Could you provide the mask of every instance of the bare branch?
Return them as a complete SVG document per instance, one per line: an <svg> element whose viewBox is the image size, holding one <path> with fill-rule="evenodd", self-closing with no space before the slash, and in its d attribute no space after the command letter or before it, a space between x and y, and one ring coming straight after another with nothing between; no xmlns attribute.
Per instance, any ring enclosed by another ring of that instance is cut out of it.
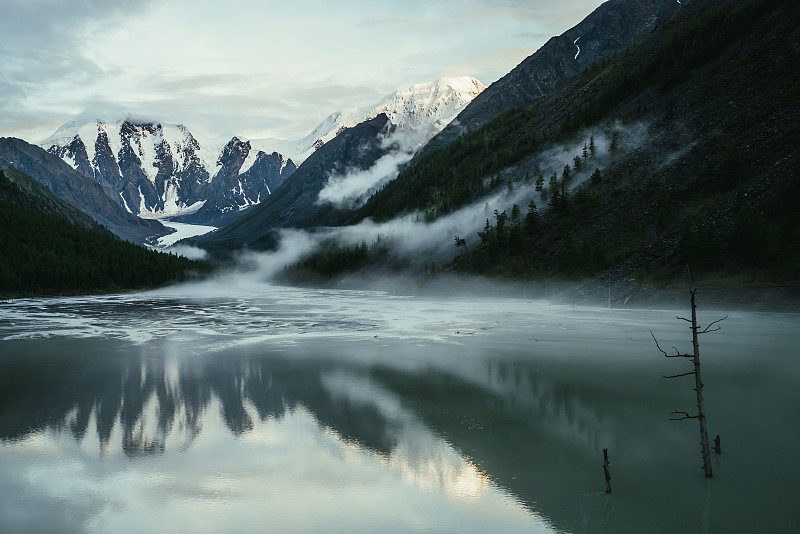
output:
<svg viewBox="0 0 800 534"><path fill-rule="evenodd" d="M715 321L711 323L703 330L698 332L698 334L703 334L705 333L717 331L721 329L721 325L717 324L728 318L728 316L726 316L722 318ZM716 323L717 327L713 329L710 328L715 325Z"/></svg>
<svg viewBox="0 0 800 534"><path fill-rule="evenodd" d="M706 329L702 331L698 331L697 333L698 335L707 333L711 332L715 332L719 330L721 330L721 326L717 326L716 328L709 330L710 329Z"/></svg>
<svg viewBox="0 0 800 534"><path fill-rule="evenodd" d="M653 338L656 345L658 349L665 357L669 357L669 356L660 346L652 331L650 331L651 335L652 339Z"/></svg>
<svg viewBox="0 0 800 534"><path fill-rule="evenodd" d="M685 376L692 375L696 374L695 370L690 372L674 375L667 376L662 374L663 378L676 378Z"/></svg>
<svg viewBox="0 0 800 534"><path fill-rule="evenodd" d="M685 354L680 354L676 353L675 355L666 355L667 358L684 358L693 359L694 357L693 355Z"/></svg>
<svg viewBox="0 0 800 534"><path fill-rule="evenodd" d="M676 319L682 320L687 322L691 323L691 320L688 319L683 317L676 316Z"/></svg>
<svg viewBox="0 0 800 534"><path fill-rule="evenodd" d="M668 420L674 421L678 421L688 419L698 419L700 415L691 416L688 412L675 410L671 413L678 415L682 415L682 417L676 418L671 418Z"/></svg>
<svg viewBox="0 0 800 534"><path fill-rule="evenodd" d="M650 331L652 337L658 349L665 357L670 358L682 357L687 358L693 358L693 356L685 354L680 354L677 348L673 347L676 353L675 355L671 355L665 352L660 346L652 331Z"/></svg>

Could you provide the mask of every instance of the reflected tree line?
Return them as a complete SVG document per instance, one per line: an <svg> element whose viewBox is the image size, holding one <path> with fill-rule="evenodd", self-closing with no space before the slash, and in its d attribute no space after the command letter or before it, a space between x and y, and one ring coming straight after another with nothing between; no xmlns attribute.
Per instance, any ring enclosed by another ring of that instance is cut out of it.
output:
<svg viewBox="0 0 800 534"><path fill-rule="evenodd" d="M11 353L0 360L0 440L16 441L46 430L69 432L77 440L85 440L94 423L101 451L121 440L121 448L128 457L162 453L175 442L189 448L211 418L221 416L229 431L238 436L253 430L256 418L280 420L300 406L312 412L321 428L331 428L343 438L383 455L391 455L401 438L397 422L380 411L376 403L360 401L326 387L324 376L341 371L357 373L401 400L403 405L437 435L460 451L494 481L549 518L559 529L574 530L577 517L602 517L604 501L574 498L576 494L602 490L601 448L610 447L612 452L633 440L646 458L627 458L629 470L620 458L616 474L620 479L640 477L636 465L655 466L649 476L669 481L671 468L648 457L659 457L659 449L674 444L675 437L662 431L665 399L652 395L652 385L643 379L631 388L631 373L582 362L578 365L556 361L488 360L472 367L401 370L387 364L351 367L343 361L265 353L228 353L170 359L145 352L120 354L112 342L95 341L62 348L57 340L44 340L41 355L29 354L25 343L3 345ZM648 524L654 514L652 493L644 492L616 505L634 523Z"/></svg>
<svg viewBox="0 0 800 534"><path fill-rule="evenodd" d="M146 355L122 356L104 352L91 357L63 354L41 358L18 355L3 359L0 368L2 374L0 394L0 440L17 441L47 429L70 432L76 440L83 441L94 422L101 450L110 447L116 428L120 429L122 449L128 456L164 452L168 436L177 437L182 446L190 446L203 429L208 417L216 417L216 413L208 413L214 399L218 400L222 417L231 434L240 435L253 429L255 416L263 421L269 418L280 419L300 405L312 412L321 426L333 428L345 438L387 455L395 446L389 423L374 407L333 396L321 382L322 375L332 367L306 361L258 356L178 358L174 362Z"/></svg>
<svg viewBox="0 0 800 534"><path fill-rule="evenodd" d="M218 399L222 418L230 432L238 436L253 429L255 419L280 419L299 405L313 413L320 424L377 452L388 453L395 447L391 422L371 403L350 401L346 395L334 394L323 382L323 376L347 364L303 358L287 358L274 354L230 354L168 359L146 353L131 355L114 354L114 345L96 341L93 347L58 352L46 350L39 357L21 352L0 360L0 440L18 440L48 428L71 432L76 440L83 440L94 422L101 448L109 446L117 423L121 431L122 448L128 455L164 451L166 438L178 431L183 445L188 447L201 432L211 401ZM659 413L663 404L654 401L647 381L632 389L627 378L605 373L598 367L585 367L585 373L559 364L544 372L524 362L487 360L480 368L427 370L423 373L403 372L387 365L370 368L368 378L397 395L438 432L451 435L472 423L473 430L509 429L536 437L536 443L548 442L590 452L611 441L627 426L644 428L661 419L650 420L650 412ZM56 339L40 342L58 345Z"/></svg>

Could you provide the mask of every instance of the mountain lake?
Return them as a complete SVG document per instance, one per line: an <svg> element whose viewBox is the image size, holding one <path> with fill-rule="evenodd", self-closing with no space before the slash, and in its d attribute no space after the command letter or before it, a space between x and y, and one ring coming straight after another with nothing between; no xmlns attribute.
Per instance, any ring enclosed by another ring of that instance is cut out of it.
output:
<svg viewBox="0 0 800 534"><path fill-rule="evenodd" d="M728 315L720 331L701 336L700 347L710 439L720 434L722 454L712 454L713 479L703 476L697 420L670 421L671 411L695 411L694 377L662 378L692 370L689 360L664 358L653 342L691 352L688 309L613 309L565 306L520 299L400 297L382 293L214 284L210 282L133 294L0 302L0 531L12 533L483 532L666 533L796 532L799 528L800 456L797 452L800 429L800 315L704 309L698 292L698 314L703 325ZM606 493L602 449L608 448L612 493Z"/></svg>

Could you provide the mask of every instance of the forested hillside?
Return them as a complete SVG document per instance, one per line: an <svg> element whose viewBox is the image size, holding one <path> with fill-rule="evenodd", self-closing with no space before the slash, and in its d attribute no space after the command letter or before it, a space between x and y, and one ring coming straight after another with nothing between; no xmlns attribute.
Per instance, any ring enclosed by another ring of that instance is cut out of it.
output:
<svg viewBox="0 0 800 534"><path fill-rule="evenodd" d="M505 198L508 208L480 215L480 231L465 229L454 243L453 253L460 252L451 269L518 279L582 279L667 284L684 279L687 262L698 277L733 284L797 284L800 279L798 152L800 130L800 4L786 0L695 0L641 43L589 65L559 91L541 98L531 107L512 109L452 142L413 161L397 178L369 200L354 219L388 220L404 213L420 213L430 221L490 198Z"/></svg>
<svg viewBox="0 0 800 534"><path fill-rule="evenodd" d="M66 219L63 212L79 212L65 203L52 200L53 195L39 183L30 191L21 190L17 183L35 182L10 168L2 168L0 174L0 296L5 297L105 292L154 287L210 271L210 266L178 256L154 251L120 239L97 225L93 227L83 219Z"/></svg>

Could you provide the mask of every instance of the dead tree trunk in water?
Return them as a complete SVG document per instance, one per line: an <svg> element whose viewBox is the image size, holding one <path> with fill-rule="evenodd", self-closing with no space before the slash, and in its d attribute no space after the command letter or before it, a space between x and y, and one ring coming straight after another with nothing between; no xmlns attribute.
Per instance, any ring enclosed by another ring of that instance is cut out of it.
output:
<svg viewBox="0 0 800 534"><path fill-rule="evenodd" d="M665 378L677 378L690 375L695 375L695 388L698 410L697 415L691 415L687 412L674 410L673 414L681 416L669 420L697 419L699 421L701 450L703 461L703 468L706 477L712 477L711 460L703 394L703 386L700 368L700 360L698 335L718 330L722 327L718 324L728 316L710 323L704 330L698 330L695 299L696 291L693 287L690 291L691 313L691 320L681 317L676 318L691 323L693 354L679 354L676 348L676 354L671 355L662 350L651 331L651 334L659 350L666 358L687 358L693 361L693 371L664 377Z"/></svg>
<svg viewBox="0 0 800 534"><path fill-rule="evenodd" d="M701 447L705 476L710 478L712 474L709 443L706 422L703 392L703 384L701 379L700 366L700 360L696 311L695 296L696 290L691 290L691 323L693 350L693 360L695 379L696 384L695 388L697 399L698 416L701 439Z"/></svg>
<svg viewBox="0 0 800 534"><path fill-rule="evenodd" d="M611 493L611 489L610 480L611 480L609 468L610 466L610 462L608 454L608 449L604 447L603 451L604 459L604 463L603 465L606 483L606 493Z"/></svg>

